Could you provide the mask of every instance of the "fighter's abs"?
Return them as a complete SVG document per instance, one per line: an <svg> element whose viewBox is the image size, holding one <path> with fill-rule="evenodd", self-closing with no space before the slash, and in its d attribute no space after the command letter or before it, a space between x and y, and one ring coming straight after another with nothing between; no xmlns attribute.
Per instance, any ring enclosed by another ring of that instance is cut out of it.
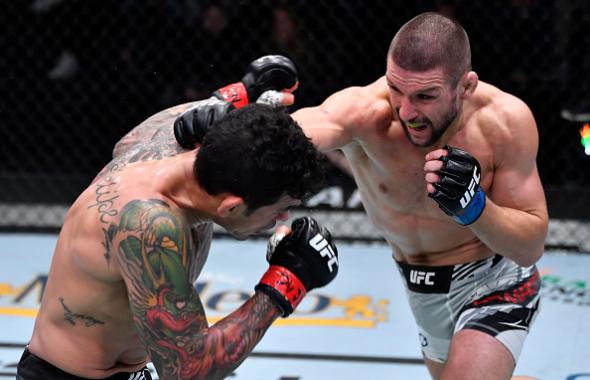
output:
<svg viewBox="0 0 590 380"><path fill-rule="evenodd" d="M469 244L475 238L470 231L455 224L447 217L427 195L423 169L424 161L417 156L413 163L407 157L403 158L404 165L400 164L402 158L380 156L374 152L369 159L353 162L357 183L363 200L363 204L370 220L392 246L399 259L414 257L429 256L436 261L435 256L439 256L444 260L454 261L453 257L456 253L458 260L486 257L487 252L478 252L479 244ZM461 246L470 247L467 252L463 252Z"/></svg>

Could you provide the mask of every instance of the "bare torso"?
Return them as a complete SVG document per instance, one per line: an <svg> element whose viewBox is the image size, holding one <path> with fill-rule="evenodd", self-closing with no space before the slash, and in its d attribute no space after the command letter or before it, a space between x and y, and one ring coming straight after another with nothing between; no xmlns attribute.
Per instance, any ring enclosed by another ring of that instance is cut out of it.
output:
<svg viewBox="0 0 590 380"><path fill-rule="evenodd" d="M355 94L348 94L343 98L343 103L354 104L348 112L354 121L352 141L341 148L350 163L367 215L392 248L394 257L398 260L420 265L447 265L471 261L491 256L492 252L467 228L457 224L439 209L437 204L427 196L424 167L426 154L440 147L418 148L409 142L393 112L388 98L386 81L382 78L369 86L345 90ZM510 96L491 86L480 82L477 92L464 106L463 123L446 144L464 149L477 158L484 174L481 184L488 196L502 198L502 194L491 190L496 162L500 159L502 142L511 132L485 115L494 112Z"/></svg>
<svg viewBox="0 0 590 380"><path fill-rule="evenodd" d="M157 191L156 180L149 173L153 173L154 167L168 160L191 160L195 152L183 152L171 144L169 150L162 149L162 139L169 141L172 130L170 126L177 112L164 111L149 119L161 124L166 132L159 137L154 134L153 145L140 146L114 159L79 197L69 210L56 246L47 284L29 347L32 353L73 374L89 378L104 378L121 371L134 372L147 364L147 355L136 330L129 304L127 289L123 281L118 263L114 258L119 248L117 227L121 210L128 202L138 199L158 199L166 202L172 207L176 206ZM194 243L197 249L190 265L190 278L196 279L207 257L212 237L213 225L209 223L197 224L188 213L185 220L192 225ZM141 125L134 133L141 133Z"/></svg>

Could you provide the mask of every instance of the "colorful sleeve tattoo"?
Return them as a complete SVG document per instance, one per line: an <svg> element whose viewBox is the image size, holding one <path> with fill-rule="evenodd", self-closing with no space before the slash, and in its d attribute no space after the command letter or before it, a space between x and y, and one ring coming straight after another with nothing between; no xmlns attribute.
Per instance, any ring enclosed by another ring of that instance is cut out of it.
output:
<svg viewBox="0 0 590 380"><path fill-rule="evenodd" d="M131 307L138 330L161 379L213 379L225 377L243 361L262 337L266 330L279 315L277 309L266 296L258 293L238 309L215 325L208 327L203 306L189 278L190 267L198 251L190 234L190 229L179 214L162 201L156 200L136 201L129 202L121 211L120 223L116 228L118 257L128 289Z"/></svg>

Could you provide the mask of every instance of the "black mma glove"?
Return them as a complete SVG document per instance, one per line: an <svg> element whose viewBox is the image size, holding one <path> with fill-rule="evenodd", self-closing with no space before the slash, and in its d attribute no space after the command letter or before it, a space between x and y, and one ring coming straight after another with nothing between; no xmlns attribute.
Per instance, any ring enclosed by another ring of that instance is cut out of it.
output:
<svg viewBox="0 0 590 380"><path fill-rule="evenodd" d="M241 81L224 87L214 92L212 97L203 101L197 102L195 106L187 110L174 121L174 133L177 141L183 148L192 149L201 142L206 132L213 122L232 110L249 104L250 100L273 104L281 101L272 98L272 93L263 99L259 99L265 92L271 90L278 91L294 87L297 83L297 72L292 61L282 55L268 55L260 58L250 63L244 76Z"/></svg>
<svg viewBox="0 0 590 380"><path fill-rule="evenodd" d="M212 96L212 97L198 102L192 107L179 116L174 123L174 134L176 139L180 146L187 149L193 149L197 144L201 143L209 127L216 121L235 108L231 103L224 101Z"/></svg>
<svg viewBox="0 0 590 380"><path fill-rule="evenodd" d="M269 244L269 250L267 256L270 266L266 273L262 277L255 289L268 295L277 302L283 313L283 317L289 316L301 301L307 292L315 288L325 286L335 278L339 268L337 248L332 241L331 233L324 227L320 227L316 221L308 216L294 220L291 226L291 232L284 237L276 246Z"/></svg>
<svg viewBox="0 0 590 380"><path fill-rule="evenodd" d="M297 71L293 62L286 57L279 55L268 55L257 59L251 62L248 67L246 73L242 78L240 82L234 83L219 89L212 94L215 96L233 104L235 108L240 108L250 103L255 101L265 92L269 90L279 91L292 88L298 83Z"/></svg>
<svg viewBox="0 0 590 380"><path fill-rule="evenodd" d="M480 186L481 170L479 162L472 156L468 153L460 149L447 146L443 147L448 151L448 155L440 158L443 162L443 166L437 173L441 178L434 184L435 192L427 194L436 201L441 209L447 214L453 217L456 222L462 225L468 225L476 221L482 213L485 206L486 197L484 192Z"/></svg>

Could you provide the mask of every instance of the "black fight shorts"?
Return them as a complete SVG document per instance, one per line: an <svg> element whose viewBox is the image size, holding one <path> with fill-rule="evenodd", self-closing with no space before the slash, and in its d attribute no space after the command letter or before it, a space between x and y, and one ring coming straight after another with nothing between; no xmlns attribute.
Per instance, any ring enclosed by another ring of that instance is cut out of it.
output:
<svg viewBox="0 0 590 380"><path fill-rule="evenodd" d="M16 380L89 380L87 379L70 374L56 367L31 353L26 347L18 364ZM132 373L125 372L117 373L103 380L152 380L151 374L145 366L142 370Z"/></svg>

